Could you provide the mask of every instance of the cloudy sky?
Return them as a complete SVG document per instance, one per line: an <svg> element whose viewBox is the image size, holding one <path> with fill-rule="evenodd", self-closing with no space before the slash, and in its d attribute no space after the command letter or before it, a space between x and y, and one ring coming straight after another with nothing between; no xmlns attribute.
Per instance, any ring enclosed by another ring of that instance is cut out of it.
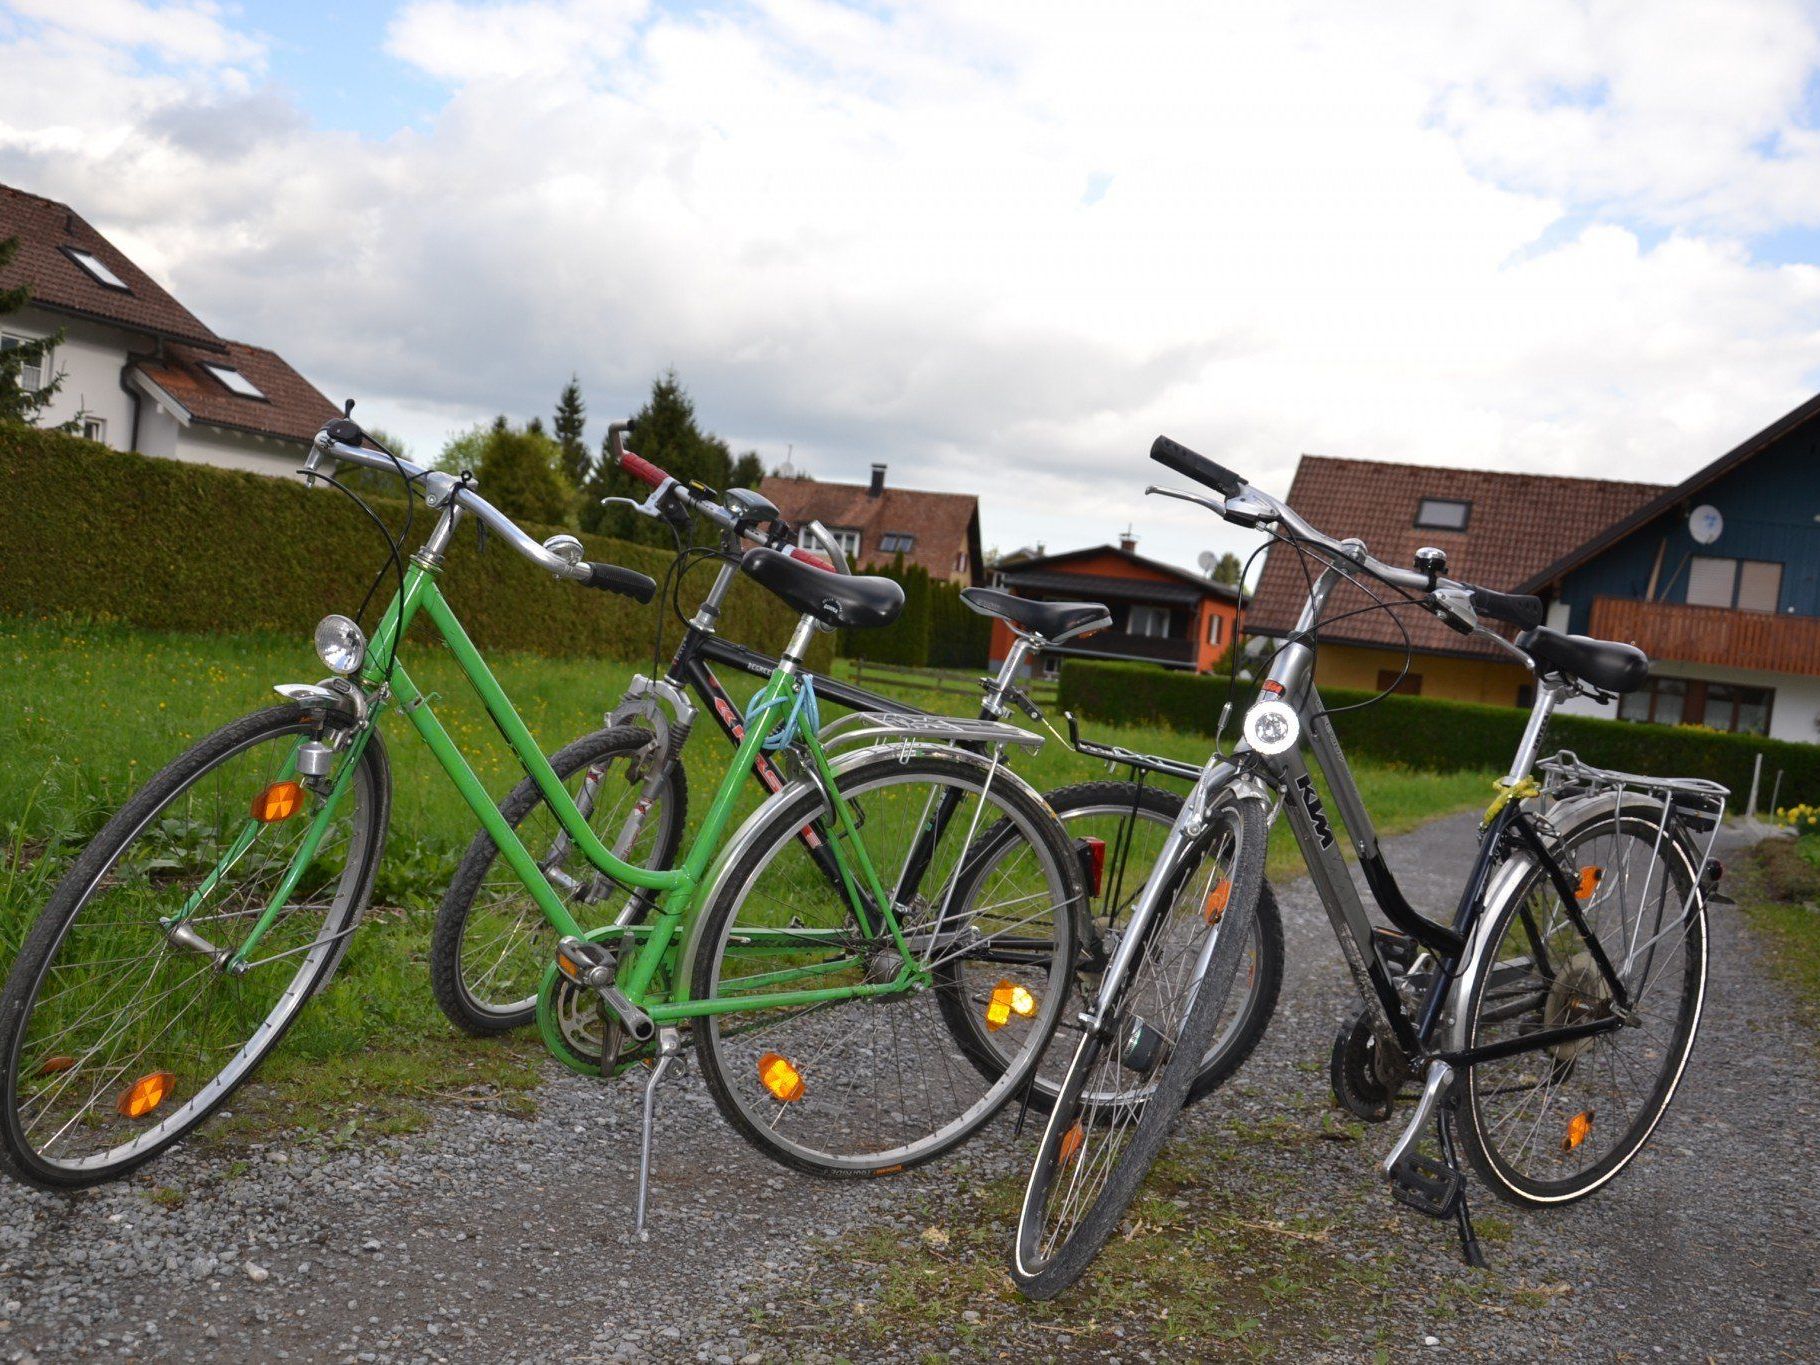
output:
<svg viewBox="0 0 1820 1365"><path fill-rule="evenodd" d="M596 423L636 406L656 371L674 365L711 429L824 477L856 478L883 459L897 483L980 492L988 545L1099 543L1134 522L1144 550L1181 562L1243 534L1142 495L1149 438L1164 430L1283 492L1300 452L1661 480L1677 479L1810 395L1820 373L1820 14L1785 0L1613 3L1109 3L544 0L379 4L0 0L0 181L71 202L221 332L278 347L326 391L426 450L477 416L544 413L574 370Z"/></svg>

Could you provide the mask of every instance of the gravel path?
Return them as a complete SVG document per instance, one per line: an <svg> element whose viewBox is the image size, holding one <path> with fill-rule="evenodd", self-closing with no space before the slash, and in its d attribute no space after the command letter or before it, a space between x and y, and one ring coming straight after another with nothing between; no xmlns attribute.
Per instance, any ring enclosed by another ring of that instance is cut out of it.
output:
<svg viewBox="0 0 1820 1365"><path fill-rule="evenodd" d="M70 1198L0 1188L0 1354L9 1359L127 1358L358 1360L700 1359L730 1361L953 1348L971 1358L1011 1344L1037 1356L1165 1358L1122 1343L1118 1328L1070 1339L1032 1333L1015 1303L992 1304L985 1326L929 1323L922 1339L880 1342L846 1327L840 1304L873 1288L838 1252L842 1238L884 1230L913 1245L931 1207L939 1210L957 1181L944 1165L889 1181L831 1185L779 1171L729 1133L695 1077L665 1089L651 1242L629 1238L640 1087L628 1079L603 1087L551 1069L532 1121L479 1111L447 1111L428 1134L349 1151L274 1143L231 1163L219 1149L170 1153L133 1182ZM1814 1359L1820 1352L1820 1252L1816 1252L1815 1131L1820 1130L1820 1065L1736 913L1715 913L1711 1002L1685 1087L1650 1148L1621 1180L1593 1200L1549 1215L1499 1208L1479 1190L1475 1209L1510 1224L1509 1238L1487 1245L1494 1270L1478 1276L1458 1266L1449 1232L1392 1204L1373 1170L1395 1133L1372 1128L1362 1141L1264 1144L1243 1154L1260 1175L1288 1173L1278 1215L1344 1212L1348 1260L1382 1254L1409 1293L1390 1297L1374 1322L1321 1322L1318 1300L1266 1325L1282 1356L1304 1356L1312 1325L1332 1358L1355 1358L1383 1338L1396 1355L1619 1359ZM1349 989L1324 917L1304 880L1281 889L1291 955L1281 1008L1268 1039L1235 1085L1194 1111L1184 1125L1191 1137L1262 1117L1320 1115L1326 1105L1325 1057ZM1388 855L1418 906L1447 903L1473 829L1463 816L1388 842ZM1020 1173L1029 1147L1002 1123L967 1149L968 1179ZM1465 1282L1494 1309L1460 1312L1447 1290Z"/></svg>

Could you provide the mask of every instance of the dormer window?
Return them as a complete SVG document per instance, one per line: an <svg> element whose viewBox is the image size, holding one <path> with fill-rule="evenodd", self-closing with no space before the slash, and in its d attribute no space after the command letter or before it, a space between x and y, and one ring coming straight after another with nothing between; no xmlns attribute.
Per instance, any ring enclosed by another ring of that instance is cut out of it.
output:
<svg viewBox="0 0 1820 1365"><path fill-rule="evenodd" d="M880 540L880 552L888 555L899 553L913 553L915 542L914 535L903 533L885 533Z"/></svg>
<svg viewBox="0 0 1820 1365"><path fill-rule="evenodd" d="M260 401L267 401L267 397L250 379L233 367L204 362L202 367L224 386L236 395Z"/></svg>
<svg viewBox="0 0 1820 1365"><path fill-rule="evenodd" d="M107 288L130 293L130 286L94 254L86 250L65 246L64 253L96 281Z"/></svg>
<svg viewBox="0 0 1820 1365"><path fill-rule="evenodd" d="M1470 501L1436 498L1422 498L1419 504L1414 524L1415 528L1457 531L1466 531L1471 508Z"/></svg>

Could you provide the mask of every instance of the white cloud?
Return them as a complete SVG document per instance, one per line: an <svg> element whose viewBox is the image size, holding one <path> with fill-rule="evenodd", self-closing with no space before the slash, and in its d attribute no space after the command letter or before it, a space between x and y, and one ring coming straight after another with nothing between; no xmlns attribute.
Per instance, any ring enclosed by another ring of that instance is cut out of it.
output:
<svg viewBox="0 0 1820 1365"><path fill-rule="evenodd" d="M721 433L830 476L885 459L898 483L980 489L988 541L1076 543L1137 523L1148 549L1183 561L1226 530L1142 498L1148 438L1164 429L1282 489L1299 451L1648 478L1675 478L1805 396L1820 359L1820 271L1754 262L1748 234L1808 223L1812 210L1802 98L1820 54L1811 19L1783 4L1473 7L1440 20L1432 6L932 5L881 11L799 0L682 15L621 3L461 5L425 0L396 15L387 50L447 84L447 101L417 128L379 140L313 131L259 84L256 51L175 75L47 20L0 45L0 65L32 52L28 88L0 95L0 178L74 201L167 275L180 295L221 328L278 346L331 392L364 394L362 412L423 442L468 414L542 411L577 369L597 419L636 404L654 372L673 363ZM73 83L77 98L44 101L51 80Z"/></svg>

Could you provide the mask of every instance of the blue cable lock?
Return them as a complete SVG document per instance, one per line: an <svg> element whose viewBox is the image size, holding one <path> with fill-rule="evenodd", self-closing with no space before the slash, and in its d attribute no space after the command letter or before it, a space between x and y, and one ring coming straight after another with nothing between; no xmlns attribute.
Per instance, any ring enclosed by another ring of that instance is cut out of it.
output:
<svg viewBox="0 0 1820 1365"><path fill-rule="evenodd" d="M764 750L775 751L786 747L791 743L801 726L811 733L820 729L819 706L814 690L812 677L802 677L800 687L791 700L791 709L778 728L764 739L761 746ZM763 712L782 704L786 699L780 695L762 702L756 695L747 707L743 720L749 730Z"/></svg>

